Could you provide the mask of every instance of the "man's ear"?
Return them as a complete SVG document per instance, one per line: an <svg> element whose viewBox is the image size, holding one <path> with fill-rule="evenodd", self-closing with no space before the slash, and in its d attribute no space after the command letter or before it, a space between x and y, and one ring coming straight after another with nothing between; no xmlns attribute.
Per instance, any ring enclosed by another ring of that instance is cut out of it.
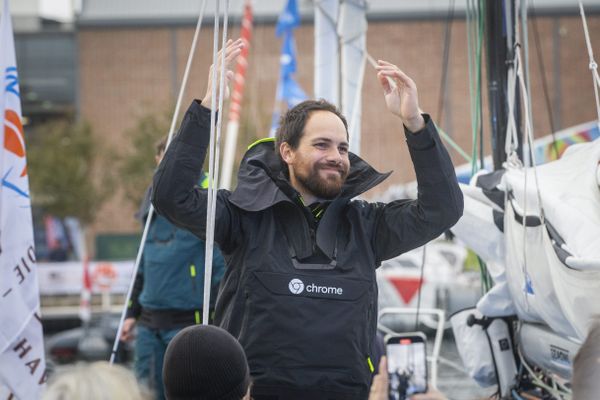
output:
<svg viewBox="0 0 600 400"><path fill-rule="evenodd" d="M279 149L281 157L286 164L289 164L293 162L294 156L294 152L289 143L285 142L283 142L282 144L281 142Z"/></svg>

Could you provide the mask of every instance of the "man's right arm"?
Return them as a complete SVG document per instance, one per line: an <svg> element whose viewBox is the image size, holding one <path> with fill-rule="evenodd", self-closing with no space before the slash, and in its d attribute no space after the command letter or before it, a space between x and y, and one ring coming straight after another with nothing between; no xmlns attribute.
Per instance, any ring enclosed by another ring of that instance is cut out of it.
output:
<svg viewBox="0 0 600 400"><path fill-rule="evenodd" d="M210 138L210 110L202 105L196 99L190 106L185 115L179 131L168 148L154 176L152 196L152 202L157 212L177 226L188 230L205 241L207 198L207 190L199 188L197 184L201 174ZM222 248L227 246L228 239L232 237L230 230L232 219L231 211L227 199L229 192L219 190L217 197L217 211L215 229L215 239Z"/></svg>
<svg viewBox="0 0 600 400"><path fill-rule="evenodd" d="M218 76L223 67L226 71L225 76L228 83L234 74L226 68L235 61L244 45L242 39L229 40L224 48L218 52L217 67L210 65L207 89L202 102L195 100L187 110L178 133L168 148L154 176L152 202L156 210L176 226L187 229L205 241L207 198L207 191L196 186L201 173L210 139L211 111L208 107L215 107L218 103L218 97L213 94L212 86L213 76ZM229 191L219 190L217 196L215 232L215 240L224 252L230 250L235 246L234 240L238 236L232 227L237 226L236 214L227 200Z"/></svg>

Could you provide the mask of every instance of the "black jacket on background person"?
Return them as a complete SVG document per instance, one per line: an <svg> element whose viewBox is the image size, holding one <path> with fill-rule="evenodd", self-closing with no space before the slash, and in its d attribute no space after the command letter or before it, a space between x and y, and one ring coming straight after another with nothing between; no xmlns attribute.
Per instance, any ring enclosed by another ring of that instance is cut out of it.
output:
<svg viewBox="0 0 600 400"><path fill-rule="evenodd" d="M426 126L419 134L406 133L407 141L417 177L419 194L417 200L399 200L384 204L351 199L381 183L389 174L381 174L356 155L350 154L350 171L340 195L328 203L318 223L299 200L299 195L286 178L272 140L259 141L248 150L241 164L235 191L219 190L217 195L215 237L228 265L217 301L215 322L238 338L245 350L254 382L253 395L256 399L367 399L371 373L370 349L376 329L377 309L377 287L374 270L385 260L427 243L452 226L462 214L463 200L449 156L441 143L433 123L425 114ZM188 229L201 238L205 238L207 192L195 186L205 158L210 132L210 111L195 101L188 109L178 135L170 146L154 178L154 204L158 212L177 225Z"/></svg>

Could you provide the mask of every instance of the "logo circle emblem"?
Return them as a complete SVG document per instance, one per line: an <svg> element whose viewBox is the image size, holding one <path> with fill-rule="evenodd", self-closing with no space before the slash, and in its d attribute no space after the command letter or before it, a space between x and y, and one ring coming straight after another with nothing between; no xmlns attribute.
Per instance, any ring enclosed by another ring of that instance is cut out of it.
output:
<svg viewBox="0 0 600 400"><path fill-rule="evenodd" d="M304 283L299 279L295 278L290 281L288 286L291 293L295 294L299 294L303 292L304 290Z"/></svg>

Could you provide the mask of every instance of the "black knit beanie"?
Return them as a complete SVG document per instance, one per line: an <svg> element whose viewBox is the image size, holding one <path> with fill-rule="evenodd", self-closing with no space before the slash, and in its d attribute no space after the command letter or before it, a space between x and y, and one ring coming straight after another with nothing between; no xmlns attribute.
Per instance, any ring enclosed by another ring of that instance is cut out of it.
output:
<svg viewBox="0 0 600 400"><path fill-rule="evenodd" d="M246 393L250 384L249 369L244 351L236 339L226 331L218 327L207 325L196 325L185 328L174 337L168 346L165 354L162 374L166 398L170 400L241 400Z"/></svg>

